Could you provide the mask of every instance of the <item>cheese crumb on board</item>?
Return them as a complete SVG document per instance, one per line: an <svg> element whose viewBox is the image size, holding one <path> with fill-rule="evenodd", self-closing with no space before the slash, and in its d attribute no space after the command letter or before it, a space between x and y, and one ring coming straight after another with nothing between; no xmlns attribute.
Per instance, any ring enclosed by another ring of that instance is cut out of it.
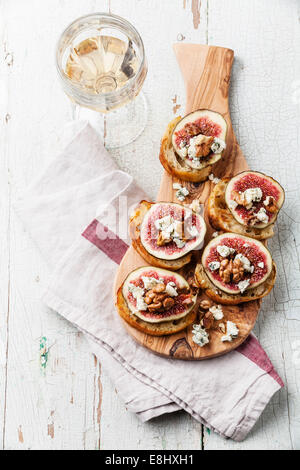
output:
<svg viewBox="0 0 300 470"><path fill-rule="evenodd" d="M219 320L221 320L224 316L223 312L222 307L221 305L213 305L209 310L213 315L214 319L218 321Z"/></svg>
<svg viewBox="0 0 300 470"><path fill-rule="evenodd" d="M214 184L218 184L220 182L220 178L217 177L216 178L212 172L209 176L209 180L213 182Z"/></svg>
<svg viewBox="0 0 300 470"><path fill-rule="evenodd" d="M201 347L202 347L209 343L209 335L205 329L200 326L202 325L195 325L197 324L193 325L193 329L192 331L193 335L192 338L195 343Z"/></svg>
<svg viewBox="0 0 300 470"><path fill-rule="evenodd" d="M231 342L232 340L233 339L237 337L239 333L239 330L234 322L228 321L226 323L227 329L226 334L222 336L221 341L223 342L227 341Z"/></svg>
<svg viewBox="0 0 300 470"><path fill-rule="evenodd" d="M189 196L189 192L187 188L178 183L173 183L173 189L177 190L176 192L176 196L179 201L183 202L188 194Z"/></svg>

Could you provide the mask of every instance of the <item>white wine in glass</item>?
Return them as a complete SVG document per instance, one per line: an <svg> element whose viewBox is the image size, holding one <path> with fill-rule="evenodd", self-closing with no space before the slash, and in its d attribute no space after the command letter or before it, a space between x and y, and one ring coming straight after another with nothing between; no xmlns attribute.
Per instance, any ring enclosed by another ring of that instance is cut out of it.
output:
<svg viewBox="0 0 300 470"><path fill-rule="evenodd" d="M143 43L138 33L132 25L125 20L117 16L100 13L83 17L75 21L62 33L57 46L57 68L65 91L72 101L77 104L76 111L77 117L87 119L104 134L106 146L110 148L125 145L134 140L141 133L145 126L147 117L147 108L145 98L140 92L147 73L147 68Z"/></svg>

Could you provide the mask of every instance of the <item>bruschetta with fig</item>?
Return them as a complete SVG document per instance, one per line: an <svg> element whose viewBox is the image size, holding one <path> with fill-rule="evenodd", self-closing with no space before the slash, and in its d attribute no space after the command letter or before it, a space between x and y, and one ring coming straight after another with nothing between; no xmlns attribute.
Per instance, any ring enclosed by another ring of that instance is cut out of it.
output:
<svg viewBox="0 0 300 470"><path fill-rule="evenodd" d="M149 264L157 267L175 270L179 269L190 262L194 250L198 250L202 248L206 230L206 225L203 218L191 209L180 204L165 202L160 202L154 203L146 201L141 201L130 220L129 229L133 247L143 258Z"/></svg>
<svg viewBox="0 0 300 470"><path fill-rule="evenodd" d="M223 152L226 147L226 142L227 124L223 116L216 112L203 109L192 112L183 118L179 117L170 122L162 139L160 151L160 159L161 163L167 172L176 177L184 181L199 182L205 181L208 177L212 170L212 166L220 160Z"/></svg>
<svg viewBox="0 0 300 470"><path fill-rule="evenodd" d="M269 251L264 244L257 240L234 233L226 233L216 237L209 242L203 251L201 263L198 263L195 272L195 278L198 285L205 293L209 297L216 302L227 305L235 305L244 302L259 299L265 296L270 292L274 285L276 277L276 266Z"/></svg>
<svg viewBox="0 0 300 470"><path fill-rule="evenodd" d="M274 235L274 224L285 199L284 191L280 184L271 177L259 172L253 171L244 171L231 178L224 178L215 186L208 200L208 217L211 225L218 231L233 232L260 240L268 239Z"/></svg>
<svg viewBox="0 0 300 470"><path fill-rule="evenodd" d="M182 276L177 273L155 267L146 266L137 269L130 273L118 290L116 307L120 316L130 325L138 330L151 335L158 336L173 334L178 332L184 329L195 321L197 315L196 308L196 302L197 296L188 283Z"/></svg>

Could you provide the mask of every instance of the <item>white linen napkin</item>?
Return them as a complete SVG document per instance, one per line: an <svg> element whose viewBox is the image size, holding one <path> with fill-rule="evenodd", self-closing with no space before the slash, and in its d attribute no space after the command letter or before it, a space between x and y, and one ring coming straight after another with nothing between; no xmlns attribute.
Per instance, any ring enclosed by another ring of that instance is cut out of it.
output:
<svg viewBox="0 0 300 470"><path fill-rule="evenodd" d="M126 232L120 237L121 226L128 217L127 209L147 197L128 174L120 171L103 146L96 131L86 122L77 122L68 127L68 135L74 135L63 151L32 185L15 205L16 209L33 239L52 269L53 274L43 297L45 304L74 324L86 336L91 348L106 369L129 410L135 412L143 422L159 415L183 409L206 426L224 436L237 440L244 439L273 395L283 384L256 338L252 334L237 350L218 358L197 362L162 358L139 345L127 334L115 309L113 295L113 283L117 267L130 242Z"/></svg>

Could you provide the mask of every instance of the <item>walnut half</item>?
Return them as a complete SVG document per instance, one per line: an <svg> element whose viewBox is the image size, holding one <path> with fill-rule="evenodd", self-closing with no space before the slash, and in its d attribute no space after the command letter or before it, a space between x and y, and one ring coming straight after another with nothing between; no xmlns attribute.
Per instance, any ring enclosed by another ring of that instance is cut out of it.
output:
<svg viewBox="0 0 300 470"><path fill-rule="evenodd" d="M220 267L219 270L219 274L221 278L225 283L230 283L231 279L236 283L242 280L244 276L244 269L242 261L240 259L232 260L224 259L226 260L221 261Z"/></svg>
<svg viewBox="0 0 300 470"><path fill-rule="evenodd" d="M157 245L159 246L163 246L172 241L171 237L165 235L163 231L160 231L157 240Z"/></svg>
<svg viewBox="0 0 300 470"><path fill-rule="evenodd" d="M207 311L204 316L202 320L203 326L206 329L211 329L214 323L214 317L212 313L213 312Z"/></svg>
<svg viewBox="0 0 300 470"><path fill-rule="evenodd" d="M271 213L275 213L279 210L278 209L275 199L271 196L268 196L266 200L267 200L268 204L264 204L267 211Z"/></svg>
<svg viewBox="0 0 300 470"><path fill-rule="evenodd" d="M202 135L197 137L197 142L195 142L195 147L196 151L195 156L198 157L204 157L208 156L211 151L211 146L214 140L214 137L210 137Z"/></svg>
<svg viewBox="0 0 300 470"><path fill-rule="evenodd" d="M243 193L240 193L236 191L233 191L232 194L233 200L239 205L243 206L247 209L249 210L252 206L252 203L249 203L246 201Z"/></svg>
<svg viewBox="0 0 300 470"><path fill-rule="evenodd" d="M232 260L231 260L226 259L221 261L219 270L219 274L221 278L225 283L229 283L231 278L232 270Z"/></svg>
<svg viewBox="0 0 300 470"><path fill-rule="evenodd" d="M233 282L237 283L238 282L243 279L244 273L244 269L242 261L239 259L237 259L233 261L232 268L232 274Z"/></svg>
<svg viewBox="0 0 300 470"><path fill-rule="evenodd" d="M168 310L174 306L175 300L171 297L165 292L165 285L162 283L158 283L154 288L148 291L145 295L145 303L147 304L149 312L157 312L161 311Z"/></svg>

